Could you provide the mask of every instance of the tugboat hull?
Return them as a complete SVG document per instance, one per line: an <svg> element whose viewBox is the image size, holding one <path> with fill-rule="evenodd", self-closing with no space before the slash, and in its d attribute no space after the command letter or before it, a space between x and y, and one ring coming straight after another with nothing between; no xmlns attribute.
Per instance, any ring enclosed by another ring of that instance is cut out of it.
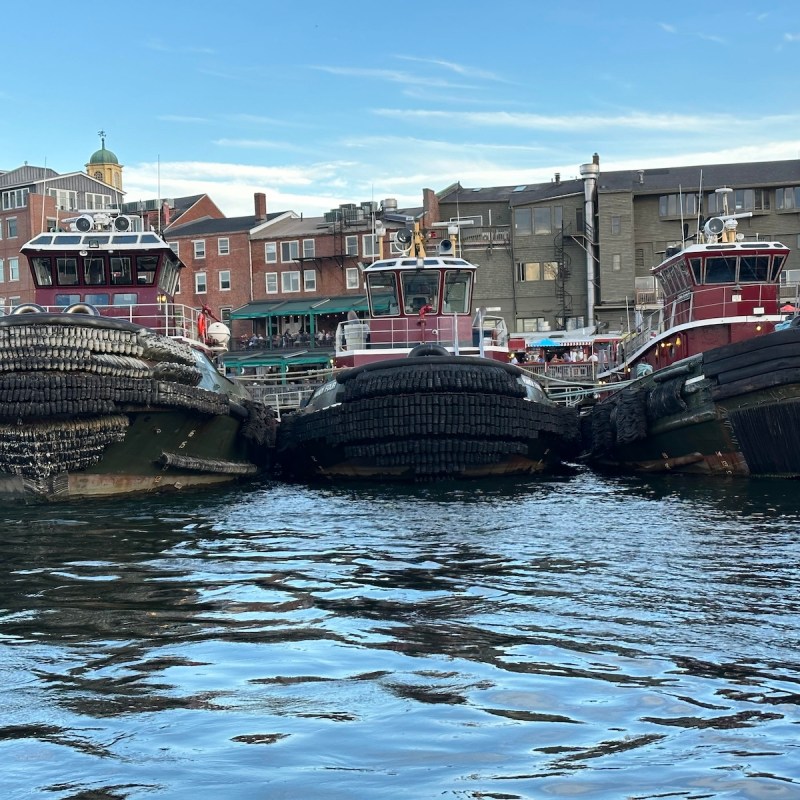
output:
<svg viewBox="0 0 800 800"><path fill-rule="evenodd" d="M278 431L276 457L285 474L298 478L375 478L401 481L446 478L474 478L501 475L521 475L553 471L578 452L579 434L577 411L550 403L539 386L519 368L481 358L437 355L382 362L344 371L314 394L305 407L283 419Z"/></svg>
<svg viewBox="0 0 800 800"><path fill-rule="evenodd" d="M592 408L582 422L588 460L595 466L643 473L666 472L753 476L800 477L800 328L793 328L707 351L664 370L657 371L616 392Z"/></svg>

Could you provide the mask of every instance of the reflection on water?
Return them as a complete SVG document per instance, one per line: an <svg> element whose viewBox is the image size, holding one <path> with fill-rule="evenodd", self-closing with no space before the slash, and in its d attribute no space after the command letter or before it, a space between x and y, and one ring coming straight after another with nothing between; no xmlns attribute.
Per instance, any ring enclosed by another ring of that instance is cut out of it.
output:
<svg viewBox="0 0 800 800"><path fill-rule="evenodd" d="M208 494L63 506L4 508L0 594L0 798L110 798L512 798L569 797L799 798L800 606L797 565L800 554L800 502L793 482L611 479L583 473L560 479L414 487L314 487L269 483Z"/></svg>

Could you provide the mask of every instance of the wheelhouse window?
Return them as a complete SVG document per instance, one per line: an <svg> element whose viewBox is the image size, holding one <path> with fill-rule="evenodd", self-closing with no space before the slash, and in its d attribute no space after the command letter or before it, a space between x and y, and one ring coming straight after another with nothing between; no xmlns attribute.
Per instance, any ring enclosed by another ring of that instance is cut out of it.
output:
<svg viewBox="0 0 800 800"><path fill-rule="evenodd" d="M395 274L390 272L380 272L367 275L367 283L371 314L375 316L389 316L398 315L400 310L398 288Z"/></svg>
<svg viewBox="0 0 800 800"><path fill-rule="evenodd" d="M158 256L137 256L137 284L153 285L155 281L155 277L157 272L158 260Z"/></svg>
<svg viewBox="0 0 800 800"><path fill-rule="evenodd" d="M442 313L469 313L471 304L471 296L472 274L468 272L456 271L446 271L444 282L444 292Z"/></svg>
<svg viewBox="0 0 800 800"><path fill-rule="evenodd" d="M158 288L164 293L171 296L176 294L180 291L179 284L180 277L179 272L181 268L180 262L169 254L165 258L162 265L159 281Z"/></svg>
<svg viewBox="0 0 800 800"><path fill-rule="evenodd" d="M85 296L85 302L92 305L100 307L109 305L109 295L106 293L87 293Z"/></svg>
<svg viewBox="0 0 800 800"><path fill-rule="evenodd" d="M113 296L112 301L113 306L135 306L138 302L138 294L134 293L118 293Z"/></svg>
<svg viewBox="0 0 800 800"><path fill-rule="evenodd" d="M736 279L737 263L737 258L734 256L716 256L710 257L706 260L706 269L705 284L712 284L735 283Z"/></svg>
<svg viewBox="0 0 800 800"><path fill-rule="evenodd" d="M78 285L78 278L77 259L73 257L60 257L56 259L57 277L57 284L61 286L74 285Z"/></svg>
<svg viewBox="0 0 800 800"><path fill-rule="evenodd" d="M106 283L104 258L95 256L84 258L83 262L84 284L89 285L101 285Z"/></svg>
<svg viewBox="0 0 800 800"><path fill-rule="evenodd" d="M436 311L439 307L439 297L438 293L439 273L432 271L427 273L423 271L405 272L401 274L401 278L405 313L410 314L417 314L425 306L430 306Z"/></svg>
<svg viewBox="0 0 800 800"><path fill-rule="evenodd" d="M124 285L133 283L131 257L118 257L112 256L110 259L111 283L115 285Z"/></svg>
<svg viewBox="0 0 800 800"><path fill-rule="evenodd" d="M764 283L768 280L770 263L770 258L767 254L757 256L742 256L739 261L739 276L738 280L743 283L752 282Z"/></svg>
<svg viewBox="0 0 800 800"><path fill-rule="evenodd" d="M782 279L783 274L782 270L786 259L784 255L776 255L773 257L772 272L772 280L776 282L778 281L779 275Z"/></svg>
<svg viewBox="0 0 800 800"><path fill-rule="evenodd" d="M52 285L51 260L49 257L35 257L31 260L34 279L37 286L44 287Z"/></svg>

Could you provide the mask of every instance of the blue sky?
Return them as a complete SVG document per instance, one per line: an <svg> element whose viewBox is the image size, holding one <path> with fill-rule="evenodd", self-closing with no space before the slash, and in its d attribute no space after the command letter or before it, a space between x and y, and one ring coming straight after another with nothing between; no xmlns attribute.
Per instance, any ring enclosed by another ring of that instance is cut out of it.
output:
<svg viewBox="0 0 800 800"><path fill-rule="evenodd" d="M81 169L99 144L98 131L107 131L107 145L123 163L126 200L208 193L229 216L252 214L254 191L266 192L269 211L291 210L314 216L343 203L395 197L401 205L419 205L423 188L442 189L458 180L465 186L514 185L577 176L579 166L599 152L602 170L800 158L800 7L795 0L768 2L685 0L659 2L507 0L499 6L490 2L292 2L182 1L147 4L46 1L12 4L4 10L4 78L0 85L0 169L12 169L26 162L64 172Z"/></svg>

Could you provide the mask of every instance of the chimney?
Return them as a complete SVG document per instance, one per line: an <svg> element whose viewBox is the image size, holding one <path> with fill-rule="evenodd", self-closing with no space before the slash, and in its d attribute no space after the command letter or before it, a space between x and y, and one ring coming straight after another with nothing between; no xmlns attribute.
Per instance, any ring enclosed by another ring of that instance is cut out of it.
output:
<svg viewBox="0 0 800 800"><path fill-rule="evenodd" d="M423 207L425 214L423 223L425 227L430 227L433 223L440 222L440 214L438 198L435 191L429 189L423 189Z"/></svg>
<svg viewBox="0 0 800 800"><path fill-rule="evenodd" d="M560 185L561 179L560 173L556 172L554 177L554 181L556 185Z"/></svg>
<svg viewBox="0 0 800 800"><path fill-rule="evenodd" d="M169 204L166 200L162 203L161 218L161 222L162 228L166 228L170 222L170 209Z"/></svg>
<svg viewBox="0 0 800 800"><path fill-rule="evenodd" d="M255 217L256 221L262 221L266 220L267 216L266 198L265 193L261 192L254 193Z"/></svg>
<svg viewBox="0 0 800 800"><path fill-rule="evenodd" d="M595 165L599 166L600 160L599 154L594 152L592 161Z"/></svg>

